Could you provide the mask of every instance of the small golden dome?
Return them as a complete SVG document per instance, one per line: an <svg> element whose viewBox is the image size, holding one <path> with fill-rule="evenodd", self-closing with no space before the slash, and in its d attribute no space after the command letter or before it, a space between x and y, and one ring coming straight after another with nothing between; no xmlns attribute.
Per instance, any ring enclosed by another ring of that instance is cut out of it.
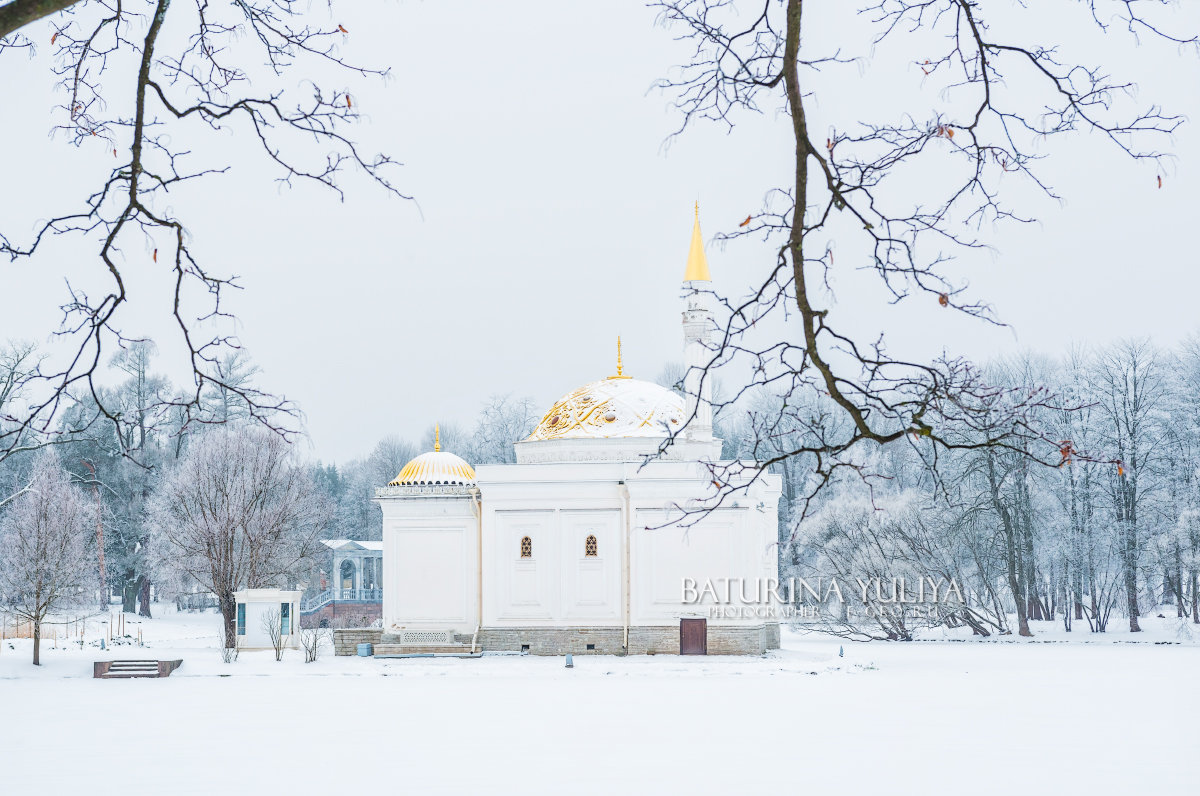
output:
<svg viewBox="0 0 1200 796"><path fill-rule="evenodd" d="M451 453L437 450L419 455L407 463L395 479L388 486L433 485L470 485L474 483L475 472L472 466L460 457Z"/></svg>

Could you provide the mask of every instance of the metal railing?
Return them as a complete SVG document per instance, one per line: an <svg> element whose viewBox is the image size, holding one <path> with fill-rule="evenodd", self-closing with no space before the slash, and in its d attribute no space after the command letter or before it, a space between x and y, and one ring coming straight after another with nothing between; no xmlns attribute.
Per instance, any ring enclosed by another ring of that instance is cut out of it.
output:
<svg viewBox="0 0 1200 796"><path fill-rule="evenodd" d="M382 602L382 589L328 589L318 594L304 599L301 604L301 611L305 613L314 611L333 601L348 602Z"/></svg>

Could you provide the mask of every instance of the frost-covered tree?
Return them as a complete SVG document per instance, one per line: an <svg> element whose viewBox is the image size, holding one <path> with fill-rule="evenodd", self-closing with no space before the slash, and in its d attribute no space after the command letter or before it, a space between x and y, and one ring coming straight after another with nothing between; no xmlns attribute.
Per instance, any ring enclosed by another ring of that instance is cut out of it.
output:
<svg viewBox="0 0 1200 796"><path fill-rule="evenodd" d="M90 592L94 577L93 560L88 548L91 520L94 515L89 502L60 463L57 451L48 449L38 453L32 464L27 483L0 511L0 608L33 625L33 663L39 666L42 626L49 614L82 604Z"/></svg>
<svg viewBox="0 0 1200 796"><path fill-rule="evenodd" d="M1065 629L1084 619L1092 632L1106 632L1112 616L1126 617L1132 630L1147 603L1198 624L1200 541L1200 364L1200 344L1192 338L1168 355L1144 341L1127 341L1093 350L1074 348L1055 360L1024 355L987 367L987 379L998 386L996 397L1057 392L1061 406L1046 405L1026 416L1059 446L1053 461L1040 463L1018 448L998 446L942 451L934 468L920 445L860 450L815 502L807 498L824 476L788 457L772 465L784 480L781 520L781 576L787 577L861 570L881 573L880 551L897 577L916 572L955 572L971 598L966 609L944 614L945 625L966 624L976 633L1007 632L1035 633L1039 622L1061 621ZM823 397L779 409L785 398L762 391L745 394L726 429L726 445L743 457L771 456L783 448L817 444L837 434L837 417ZM876 635L901 638L909 628L874 628Z"/></svg>
<svg viewBox="0 0 1200 796"><path fill-rule="evenodd" d="M297 582L307 573L317 552L320 534L328 525L333 508L314 482L310 468L294 462L292 448L283 438L259 427L216 428L196 439L156 489L147 506L146 521L152 549L162 568L174 570L217 596L224 621L226 648L236 645L235 590Z"/></svg>
<svg viewBox="0 0 1200 796"><path fill-rule="evenodd" d="M1176 556L1177 586L1179 591L1190 595L1190 603L1185 603L1185 614L1190 612L1194 624L1200 624L1200 517L1200 336L1194 335L1182 342L1175 359L1176 384L1172 406L1172 427L1178 439L1178 450L1173 470L1178 484L1173 493L1180 500L1175 515L1174 534L1177 540Z"/></svg>
<svg viewBox="0 0 1200 796"><path fill-rule="evenodd" d="M173 389L168 379L154 371L155 345L147 340L127 343L110 361L113 371L125 377L115 384L99 387L96 395L84 394L65 412L63 427L72 443L63 449L64 464L90 489L98 513L95 522L97 560L102 589L101 605L107 606L109 588L115 586L122 596L122 610L149 617L152 576L142 518L144 505L166 462L172 459L180 429L163 403L170 398ZM122 417L120 423L97 423L103 403Z"/></svg>
<svg viewBox="0 0 1200 796"><path fill-rule="evenodd" d="M473 464L512 463L516 461L513 444L527 437L534 429L540 419L540 410L531 397L516 398L510 394L490 396L477 418L469 445L462 453Z"/></svg>
<svg viewBox="0 0 1200 796"><path fill-rule="evenodd" d="M23 399L27 384L38 376L39 360L34 344L26 342L10 341L0 345L0 440L15 452L37 445L40 440L29 424L19 417L21 411L17 401ZM0 494L0 501L6 496Z"/></svg>
<svg viewBox="0 0 1200 796"><path fill-rule="evenodd" d="M1131 632L1139 631L1138 582L1146 529L1153 521L1150 499L1158 490L1165 461L1163 420L1168 398L1168 385L1161 353L1147 340L1124 341L1102 352L1093 365L1092 387L1104 420L1103 444L1116 466L1107 468L1107 484L1127 606L1127 615Z"/></svg>

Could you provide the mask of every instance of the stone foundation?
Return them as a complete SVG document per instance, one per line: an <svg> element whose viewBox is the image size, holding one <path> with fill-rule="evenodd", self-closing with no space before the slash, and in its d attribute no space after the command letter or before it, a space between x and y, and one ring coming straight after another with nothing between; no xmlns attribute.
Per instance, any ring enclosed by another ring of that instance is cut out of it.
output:
<svg viewBox="0 0 1200 796"><path fill-rule="evenodd" d="M376 644L380 643L382 636L382 630L369 628L334 629L334 647L335 655L342 656L351 656L357 654L357 643L369 643Z"/></svg>
<svg viewBox="0 0 1200 796"><path fill-rule="evenodd" d="M535 655L590 654L622 655L622 628L611 628L483 628L479 635L480 646L485 651L522 651L525 646L528 652ZM595 646L591 651L587 648L589 644Z"/></svg>
<svg viewBox="0 0 1200 796"><path fill-rule="evenodd" d="M679 626L638 627L629 627L629 650L623 648L623 630L619 627L597 628L482 628L479 637L479 646L485 651L524 651L534 655L591 654L621 655L626 654L679 654ZM707 631L707 650L712 655L757 655L779 647L779 624L772 624L748 627L709 625Z"/></svg>
<svg viewBox="0 0 1200 796"><path fill-rule="evenodd" d="M679 654L679 626L638 627L629 627L629 650L623 649L623 631L621 627L585 628L581 627L561 628L529 627L525 628L484 628L479 632L476 649L486 652L504 651L517 652L525 651L535 655L562 655L568 653L576 655ZM777 622L758 626L735 626L709 625L707 629L707 647L709 655L759 655L780 646L780 627ZM466 650L449 648L407 646L401 649L397 643L398 637L378 629L339 629L334 631L335 655L355 655L357 644L395 645L396 649L388 649L387 653L444 652L469 651L472 635L454 633L453 644L465 646Z"/></svg>
<svg viewBox="0 0 1200 796"><path fill-rule="evenodd" d="M767 649L770 650L779 649L781 645L781 625L777 622L764 625Z"/></svg>

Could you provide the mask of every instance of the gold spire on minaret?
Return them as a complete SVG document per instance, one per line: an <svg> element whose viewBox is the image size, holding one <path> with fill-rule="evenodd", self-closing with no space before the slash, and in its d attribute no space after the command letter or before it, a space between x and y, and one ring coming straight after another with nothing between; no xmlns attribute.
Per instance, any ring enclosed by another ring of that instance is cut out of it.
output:
<svg viewBox="0 0 1200 796"><path fill-rule="evenodd" d="M623 374L622 349L620 337L618 335L617 340L617 374L608 378L610 379L627 379L631 378Z"/></svg>
<svg viewBox="0 0 1200 796"><path fill-rule="evenodd" d="M435 452L440 452L440 428L438 424L435 424L435 443L434 448Z"/></svg>
<svg viewBox="0 0 1200 796"><path fill-rule="evenodd" d="M711 281L699 221L698 200L695 205L695 216L691 242L685 271L684 282L699 281Z"/></svg>

